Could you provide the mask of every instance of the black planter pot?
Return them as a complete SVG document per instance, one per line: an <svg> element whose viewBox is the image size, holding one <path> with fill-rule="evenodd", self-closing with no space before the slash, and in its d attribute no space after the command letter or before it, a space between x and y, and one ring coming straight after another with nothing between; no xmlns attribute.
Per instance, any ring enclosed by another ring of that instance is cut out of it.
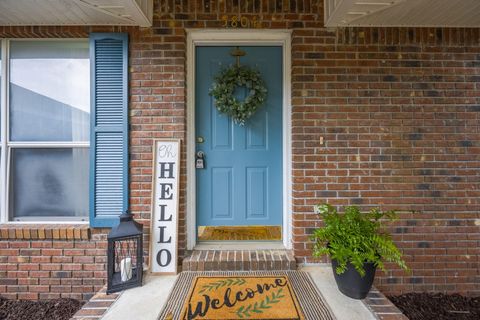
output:
<svg viewBox="0 0 480 320"><path fill-rule="evenodd" d="M332 267L335 279L338 287L341 292L347 296L356 299L364 299L367 295L371 288L374 280L375 275L376 267L373 263L365 263L364 266L366 273L364 277L361 277L360 275L354 267L354 266L349 263L347 264L347 268L345 272L339 275L335 271L338 264L336 260L332 260Z"/></svg>

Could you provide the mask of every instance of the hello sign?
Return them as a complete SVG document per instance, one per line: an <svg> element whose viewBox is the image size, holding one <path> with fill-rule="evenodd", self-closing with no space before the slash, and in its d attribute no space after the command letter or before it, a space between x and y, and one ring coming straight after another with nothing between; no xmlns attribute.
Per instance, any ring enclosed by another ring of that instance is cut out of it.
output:
<svg viewBox="0 0 480 320"><path fill-rule="evenodd" d="M150 251L150 272L155 273L160 273L177 274L177 246L179 202L179 192L180 140L176 139L164 139L160 140L154 140L153 174L151 228Z"/></svg>

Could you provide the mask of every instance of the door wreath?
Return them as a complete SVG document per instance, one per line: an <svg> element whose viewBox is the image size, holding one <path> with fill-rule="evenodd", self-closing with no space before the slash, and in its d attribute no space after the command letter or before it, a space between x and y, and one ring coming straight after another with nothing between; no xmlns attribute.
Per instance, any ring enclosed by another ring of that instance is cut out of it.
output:
<svg viewBox="0 0 480 320"><path fill-rule="evenodd" d="M240 125L244 125L246 120L252 116L258 108L262 106L265 101L267 94L267 90L263 80L259 71L250 68L246 66L241 66L237 64L222 70L215 76L211 87L209 93L215 100L215 106L219 112L231 116L235 123ZM247 97L242 101L238 99L233 95L237 87L245 87L248 92Z"/></svg>

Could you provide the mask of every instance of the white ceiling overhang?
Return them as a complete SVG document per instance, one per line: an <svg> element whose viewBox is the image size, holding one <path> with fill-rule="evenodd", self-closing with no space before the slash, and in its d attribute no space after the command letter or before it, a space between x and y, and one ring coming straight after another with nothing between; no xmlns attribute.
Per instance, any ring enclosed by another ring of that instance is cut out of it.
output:
<svg viewBox="0 0 480 320"><path fill-rule="evenodd" d="M353 26L395 26L399 27L403 26L418 27L480 27L480 0L325 0L325 26L330 27Z"/></svg>
<svg viewBox="0 0 480 320"><path fill-rule="evenodd" d="M0 0L0 25L9 26L50 25L123 25L148 27L152 25L153 11L153 0Z"/></svg>

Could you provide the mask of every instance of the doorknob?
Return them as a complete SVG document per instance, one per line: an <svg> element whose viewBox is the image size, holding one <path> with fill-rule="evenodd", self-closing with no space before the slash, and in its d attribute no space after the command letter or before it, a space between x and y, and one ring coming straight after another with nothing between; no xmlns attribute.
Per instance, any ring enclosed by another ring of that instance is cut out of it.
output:
<svg viewBox="0 0 480 320"><path fill-rule="evenodd" d="M203 137L202 136L198 136L196 139L196 142L199 143L203 143L205 141Z"/></svg>

